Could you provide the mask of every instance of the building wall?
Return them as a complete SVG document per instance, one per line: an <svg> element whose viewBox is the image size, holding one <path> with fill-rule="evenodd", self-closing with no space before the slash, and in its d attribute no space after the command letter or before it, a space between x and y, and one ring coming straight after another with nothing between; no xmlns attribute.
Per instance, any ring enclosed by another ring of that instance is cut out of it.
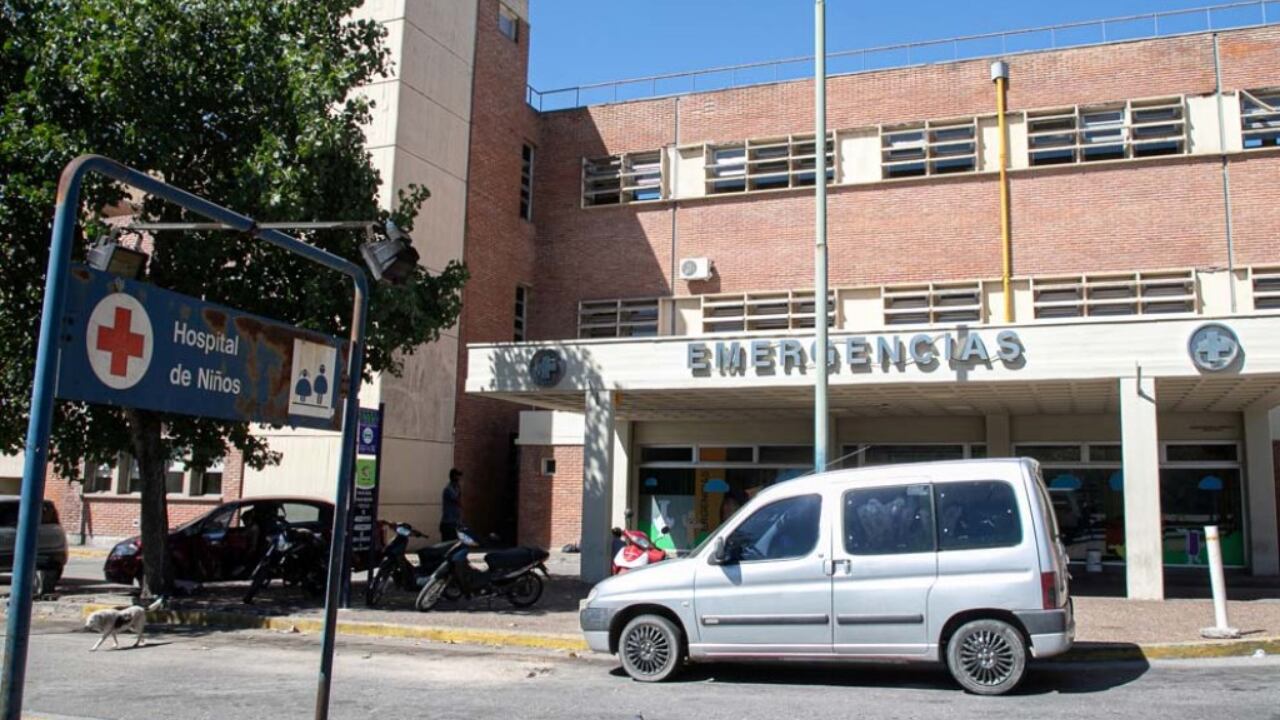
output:
<svg viewBox="0 0 1280 720"><path fill-rule="evenodd" d="M553 549L580 542L581 529L583 458L581 445L527 446L520 447L520 470L518 543ZM542 475L543 459L554 459L556 467L555 475Z"/></svg>
<svg viewBox="0 0 1280 720"><path fill-rule="evenodd" d="M61 523L71 542L90 545L109 546L121 539L136 535L140 532L139 494L97 493L82 495L82 482L59 476L50 468L45 487L45 497L53 502L58 511ZM168 496L169 527L175 527L198 517L220 504L243 496L244 466L240 452L233 449L223 462L222 495L194 497L172 494Z"/></svg>
<svg viewBox="0 0 1280 720"><path fill-rule="evenodd" d="M557 339L575 336L578 300L812 287L813 192L804 189L616 206L581 208L582 158L676 146L812 132L812 81L799 81L545 113L541 119L544 160L536 191L543 211L538 224L538 302L534 324L536 338ZM1014 275L1227 266L1228 259L1219 155L1204 154L1020 169L1010 173ZM828 210L830 281L833 286L999 277L1001 270L998 179L990 173L975 173L831 188ZM1202 96L1215 92L1212 35L1199 35L1012 56L1009 111L1173 95ZM831 78L827 86L830 130L995 113L995 95L986 60L932 65ZM1280 155L1265 152L1231 157L1232 202L1237 264L1280 262L1274 238L1280 230L1280 205L1276 201ZM1266 28L1221 34L1224 89L1272 87L1280 80L1272 60L1280 50L1280 29ZM675 258L711 257L717 272L708 282L673 281L671 270Z"/></svg>
<svg viewBox="0 0 1280 720"><path fill-rule="evenodd" d="M456 388L457 396L453 464L464 472L464 519L479 531L509 536L516 531L517 481L519 475L513 442L517 430L519 408L509 403L465 395L463 388L467 370L465 344L477 342L508 342L513 341L516 285L534 286L535 226L542 218L541 198L534 197L532 222L520 218L520 186L523 144L535 146L534 176L539 178L546 153L540 144L536 113L525 102L529 41L527 15L521 16L516 42L498 31L498 0L479 0L476 24L475 77L472 95L473 116L470 152L470 180L467 191L465 261L471 276L464 289ZM432 478L441 488L446 478L447 466L431 466ZM527 300L531 308L541 303L541 289L534 289Z"/></svg>

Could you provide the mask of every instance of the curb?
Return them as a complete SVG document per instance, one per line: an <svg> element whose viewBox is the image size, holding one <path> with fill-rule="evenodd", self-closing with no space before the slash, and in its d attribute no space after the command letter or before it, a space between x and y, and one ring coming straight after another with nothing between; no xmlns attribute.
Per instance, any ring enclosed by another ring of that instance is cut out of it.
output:
<svg viewBox="0 0 1280 720"><path fill-rule="evenodd" d="M1076 646L1064 656L1052 659L1057 662L1106 662L1148 660L1202 659L1250 656L1261 650L1270 655L1280 654L1280 637L1267 637L1258 639L1172 643L1131 644L1123 643L1091 643Z"/></svg>
<svg viewBox="0 0 1280 720"><path fill-rule="evenodd" d="M375 637L424 640L441 643L523 648L568 652L588 652L589 648L584 640L574 635L522 632L339 620L337 626L338 634L356 637ZM1053 662L1105 662L1184 659L1202 659L1250 656L1261 650L1270 655L1280 655L1280 636L1255 639L1200 642L1135 644L1112 642L1087 642L1078 644L1066 655L1054 658ZM265 616L243 613L190 610L162 610L148 613L148 621L158 624L319 633L323 631L323 621L315 618L290 616ZM84 618L96 610L114 608L107 604L86 604L81 611Z"/></svg>
<svg viewBox="0 0 1280 720"><path fill-rule="evenodd" d="M585 652L589 649L584 640L572 635L509 632L479 629L338 620L337 626L338 635L425 640L442 643L479 645L562 651ZM243 613L175 610L162 610L148 613L148 621L156 624L197 626L319 633L324 629L322 619L288 616L263 616ZM86 617L97 610L114 608L116 606L101 604L83 605L82 616Z"/></svg>
<svg viewBox="0 0 1280 720"><path fill-rule="evenodd" d="M67 551L68 557L93 559L106 558L109 553L106 549L82 547L69 547Z"/></svg>

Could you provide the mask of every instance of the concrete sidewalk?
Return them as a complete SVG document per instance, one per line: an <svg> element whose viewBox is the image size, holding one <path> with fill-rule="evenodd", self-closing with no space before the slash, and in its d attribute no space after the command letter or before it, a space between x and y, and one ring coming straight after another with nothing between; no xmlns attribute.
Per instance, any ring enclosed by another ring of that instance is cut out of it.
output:
<svg viewBox="0 0 1280 720"><path fill-rule="evenodd" d="M520 611L501 599L480 599L455 603L444 602L432 613L415 612L411 593L395 590L381 609L363 607L363 581L354 584L352 609L340 611L341 632L354 635L400 637L469 644L507 645L562 650L584 650L576 609L590 587L578 580L578 556L554 553L548 564L553 576L536 606ZM1192 657L1221 654L1251 654L1258 649L1280 654L1280 589L1262 585L1231 596L1250 597L1228 603L1231 624L1244 632L1243 641L1206 641L1199 636L1200 628L1214 624L1211 600L1195 598L1152 602L1085 594L1073 594L1077 627L1077 642L1082 654L1160 657ZM257 603L248 607L240 601L244 583L209 586L200 595L174 600L171 612L156 614L155 622L236 628L262 628L284 631L319 632L324 612L317 600L275 584L262 592ZM98 607L130 603L127 589L86 577L69 579L64 594L54 601L40 603L39 612L61 616L81 616ZM1094 591L1083 582L1085 592Z"/></svg>

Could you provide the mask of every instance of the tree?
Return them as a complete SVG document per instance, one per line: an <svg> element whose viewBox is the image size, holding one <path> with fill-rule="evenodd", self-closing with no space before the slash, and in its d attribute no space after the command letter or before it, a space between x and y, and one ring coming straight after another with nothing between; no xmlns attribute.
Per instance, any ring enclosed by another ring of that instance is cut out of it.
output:
<svg viewBox="0 0 1280 720"><path fill-rule="evenodd" d="M390 70L384 30L377 22L349 19L360 0L0 0L0 358L0 451L19 451L25 436L43 282L58 177L64 165L82 152L105 155L262 221L393 219L407 230L429 193L418 186L401 193L392 213L378 208L379 176L364 145L362 126L369 121L371 104L355 90ZM184 460L194 469L203 469L233 446L242 450L248 465L260 469L279 459L247 424L60 402L54 420L52 459L59 473L77 478L82 461L112 458L124 450L137 460L142 484L141 526L147 590L166 593L173 583L168 561L165 474L169 461ZM155 232L146 282L342 337L349 333L350 281L249 237L225 232L203 234ZM420 268L406 286L373 288L367 329L366 372L399 372L400 359L456 321L466 269L454 261L436 276ZM111 182L88 182L84 190L84 211L76 251L80 259L88 245L108 231L99 219L104 211L132 200L139 220L202 221L154 198L132 198ZM362 232L332 230L309 233L307 241L358 263Z"/></svg>

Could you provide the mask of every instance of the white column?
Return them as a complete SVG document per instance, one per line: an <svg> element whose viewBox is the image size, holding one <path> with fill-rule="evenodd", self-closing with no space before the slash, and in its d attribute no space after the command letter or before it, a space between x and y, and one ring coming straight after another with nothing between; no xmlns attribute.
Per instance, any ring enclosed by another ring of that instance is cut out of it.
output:
<svg viewBox="0 0 1280 720"><path fill-rule="evenodd" d="M630 467L629 458L632 428L631 422L615 418L614 424L611 487L610 527L638 527L639 508L632 508L633 514L631 522L627 523L625 512L630 506Z"/></svg>
<svg viewBox="0 0 1280 720"><path fill-rule="evenodd" d="M991 458L1012 457L1011 426L1009 415L985 415L987 456Z"/></svg>
<svg viewBox="0 0 1280 720"><path fill-rule="evenodd" d="M1277 526L1277 493L1269 407L1254 405L1244 409L1246 502L1251 553L1251 575L1280 575L1280 539Z"/></svg>
<svg viewBox="0 0 1280 720"><path fill-rule="evenodd" d="M1157 430L1157 409L1155 397L1155 382L1153 378L1121 378L1119 382L1123 449L1123 481L1125 524L1125 551L1127 594L1130 599L1163 599L1162 521L1159 487L1159 450Z"/></svg>
<svg viewBox="0 0 1280 720"><path fill-rule="evenodd" d="M609 530L612 518L615 440L615 421L612 391L592 388L586 391L585 426L583 452L583 479L580 554L581 580L593 584L608 576L610 564L609 550L611 546Z"/></svg>

